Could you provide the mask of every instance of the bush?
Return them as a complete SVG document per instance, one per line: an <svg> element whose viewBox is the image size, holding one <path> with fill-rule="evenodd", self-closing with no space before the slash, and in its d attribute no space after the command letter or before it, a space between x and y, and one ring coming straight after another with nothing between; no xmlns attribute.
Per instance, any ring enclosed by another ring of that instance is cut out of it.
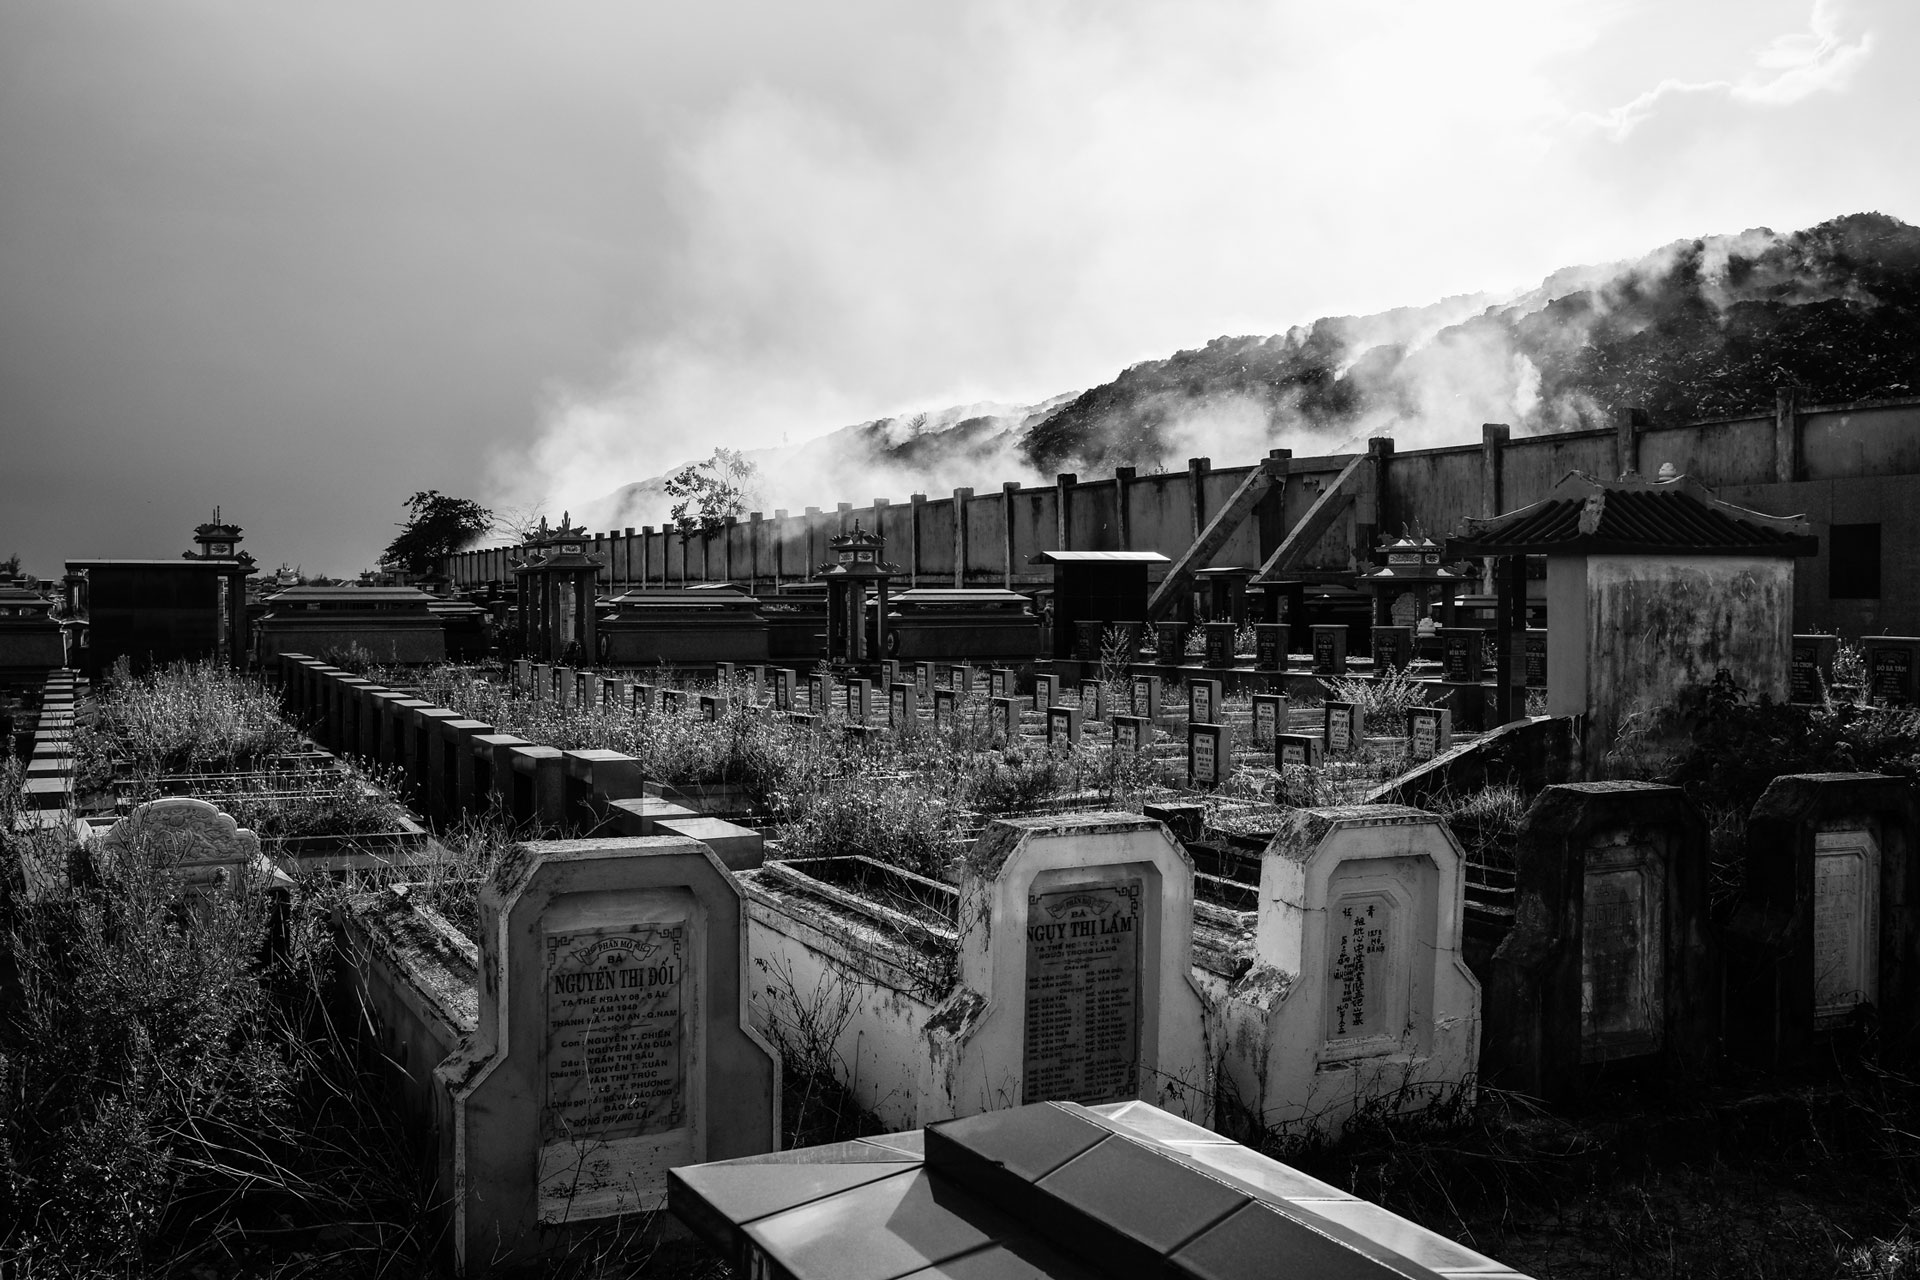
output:
<svg viewBox="0 0 1920 1280"><path fill-rule="evenodd" d="M121 663L96 698L94 722L77 730L75 738L76 788L83 793L108 785L115 776L138 777L257 768L271 757L299 749L302 735L282 718L278 699L256 682L214 662L174 664L135 679Z"/></svg>

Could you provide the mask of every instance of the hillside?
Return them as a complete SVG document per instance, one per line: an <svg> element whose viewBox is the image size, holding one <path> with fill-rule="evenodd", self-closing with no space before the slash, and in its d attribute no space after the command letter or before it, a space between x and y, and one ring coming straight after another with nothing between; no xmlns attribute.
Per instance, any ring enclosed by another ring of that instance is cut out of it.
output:
<svg viewBox="0 0 1920 1280"><path fill-rule="evenodd" d="M1920 229L1879 213L1862 212L1784 235L1765 228L1676 242L1628 262L1563 269L1519 297L1465 296L1369 316L1323 318L1280 335L1228 337L1128 368L1108 383L1031 406L984 405L878 420L758 457L769 482L768 505L797 506L1047 477L1063 470L1098 476L1121 464L1154 471L1201 453L1231 465L1275 445L1313 453L1353 448L1372 435L1393 435L1404 449L1473 439L1481 421L1507 422L1520 434L1602 426L1614 405L1643 405L1655 424L1770 410L1778 383L1795 382L1810 403L1911 396L1920 391ZM657 480L629 486L606 499L607 525L658 521L666 511Z"/></svg>

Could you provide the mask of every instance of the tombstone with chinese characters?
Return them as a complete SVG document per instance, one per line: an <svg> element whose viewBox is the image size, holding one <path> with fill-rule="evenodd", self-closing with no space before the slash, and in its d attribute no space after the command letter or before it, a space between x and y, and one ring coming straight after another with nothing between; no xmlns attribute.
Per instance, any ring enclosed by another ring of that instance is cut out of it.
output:
<svg viewBox="0 0 1920 1280"><path fill-rule="evenodd" d="M1745 1061L1784 1064L1803 1061L1817 1039L1850 1029L1857 1033L1877 1022L1883 1043L1909 1045L1920 1022L1920 925L1909 906L1920 886L1915 880L1915 796L1910 779L1875 774L1829 773L1784 776L1774 779L1748 818L1742 897L1727 929L1728 1050Z"/></svg>
<svg viewBox="0 0 1920 1280"><path fill-rule="evenodd" d="M1707 844L1703 820L1678 787L1636 782L1596 782L1549 786L1538 795L1518 828L1515 923L1489 963L1483 1072L1485 1082L1556 1100L1580 1095L1602 1072L1705 1068L1720 1036L1719 976L1706 895Z"/></svg>
<svg viewBox="0 0 1920 1280"><path fill-rule="evenodd" d="M703 844L677 836L531 843L481 890L479 1016L474 1036L434 1069L441 1135L440 1188L450 1201L456 1264L466 1272L522 1263L565 1246L565 1227L663 1207L669 1167L774 1150L779 1142L780 1065L776 1052L747 1024L745 908L738 883Z"/></svg>
<svg viewBox="0 0 1920 1280"><path fill-rule="evenodd" d="M1362 1106L1406 1112L1458 1099L1475 1078L1480 1042L1480 987L1460 953L1464 907L1464 853L1437 815L1397 805L1297 809L1285 815L1261 862L1258 921L1247 971L1230 986L1220 1011L1225 1037L1223 1069L1245 1123L1294 1133L1336 1137L1346 1119Z"/></svg>

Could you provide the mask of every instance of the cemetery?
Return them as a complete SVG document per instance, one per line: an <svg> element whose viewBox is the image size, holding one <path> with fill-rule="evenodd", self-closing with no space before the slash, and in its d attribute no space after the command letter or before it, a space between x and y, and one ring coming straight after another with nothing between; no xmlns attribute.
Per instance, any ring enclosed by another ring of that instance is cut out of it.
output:
<svg viewBox="0 0 1920 1280"><path fill-rule="evenodd" d="M1378 474L1367 501L1309 503L1266 539L1357 546L1342 594L1233 543L1296 473L1277 455L1232 482L1191 544L1163 553L1048 549L1018 563L1006 534L1001 582L924 586L925 504L813 519L795 540L758 520L705 584L654 572L644 536L614 547L563 520L529 540L509 576L485 655L456 661L430 593L412 585L278 589L248 605L236 524L205 525L201 559L76 563L60 599L16 587L4 798L8 1090L54 1100L7 1113L9 1160L39 1179L31 1212L48 1259L81 1247L265 1257L227 1205L280 1214L309 1252L399 1253L450 1275L553 1269L641 1250L657 1266L821 1275L840 1247L934 1267L975 1252L1052 1258L1037 1274L1245 1274L1254 1249L1356 1275L1600 1274L1606 1250L1553 1234L1574 1182L1611 1172L1711 1200L1718 1184L1676 1152L1703 1144L1715 1162L1822 1149L1854 1230L1887 1236L1888 1201L1847 1180L1910 1166L1882 1130L1920 1112L1920 920L1914 917L1917 638L1817 634L1797 608L1799 566L1822 549L1807 520L1752 511L1687 478L1566 476L1526 504L1464 517L1440 537L1382 532ZM39 1208L108 1142L171 1179L170 1200L143 1220ZM1584 1228L1658 1251L1602 1197ZM88 1098L76 1079L149 1082ZM1386 473L1379 444L1340 471Z"/></svg>

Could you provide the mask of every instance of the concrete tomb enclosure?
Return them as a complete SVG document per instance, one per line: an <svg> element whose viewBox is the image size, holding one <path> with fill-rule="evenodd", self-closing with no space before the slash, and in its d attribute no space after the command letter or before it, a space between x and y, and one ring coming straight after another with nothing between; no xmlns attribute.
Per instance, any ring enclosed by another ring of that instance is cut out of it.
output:
<svg viewBox="0 0 1920 1280"><path fill-rule="evenodd" d="M1700 816L1679 788L1650 783L1598 782L1548 786L1538 795L1519 826L1515 922L1489 963L1484 1080L1554 1100L1579 1095L1593 1072L1620 1064L1648 1067L1705 1065L1719 1037L1718 969L1707 916L1705 827Z"/></svg>
<svg viewBox="0 0 1920 1280"><path fill-rule="evenodd" d="M1208 1114L1210 1056L1202 995L1192 972L1193 864L1160 823L1133 814L1083 813L995 822L963 860L958 889L865 859L835 858L768 864L741 877L751 899L754 996L757 1014L787 1023L821 1007L845 1011L832 1030L836 1058L858 1102L892 1124L909 1125L1055 1098L1091 1102L1141 1098L1198 1121Z"/></svg>
<svg viewBox="0 0 1920 1280"><path fill-rule="evenodd" d="M1741 901L1727 930L1728 1049L1744 1059L1786 1064L1804 1059L1818 1036L1848 1026L1860 1013L1875 1013L1885 1043L1909 1045L1920 1026L1920 924L1911 908L1920 883L1916 878L1916 805L1912 781L1878 774L1828 773L1776 777L1749 816L1746 835L1747 868Z"/></svg>
<svg viewBox="0 0 1920 1280"><path fill-rule="evenodd" d="M1251 1124L1337 1136L1344 1121L1361 1105L1386 1103L1398 1110L1418 1110L1472 1085L1479 1062L1482 990L1463 958L1464 854L1443 820L1431 813L1393 805L1357 805L1290 811L1260 859L1258 926L1251 944L1252 966L1229 986L1219 1013L1224 1030L1223 1087Z"/></svg>
<svg viewBox="0 0 1920 1280"><path fill-rule="evenodd" d="M556 1228L664 1205L668 1167L774 1150L779 1135L780 1065L775 1050L748 1025L745 1005L746 915L738 883L703 844L681 837L534 842L482 887L478 1012L472 1038L433 1069L435 1109L441 1120L440 1191L451 1198L456 1259L464 1270L529 1260L564 1243Z"/></svg>

